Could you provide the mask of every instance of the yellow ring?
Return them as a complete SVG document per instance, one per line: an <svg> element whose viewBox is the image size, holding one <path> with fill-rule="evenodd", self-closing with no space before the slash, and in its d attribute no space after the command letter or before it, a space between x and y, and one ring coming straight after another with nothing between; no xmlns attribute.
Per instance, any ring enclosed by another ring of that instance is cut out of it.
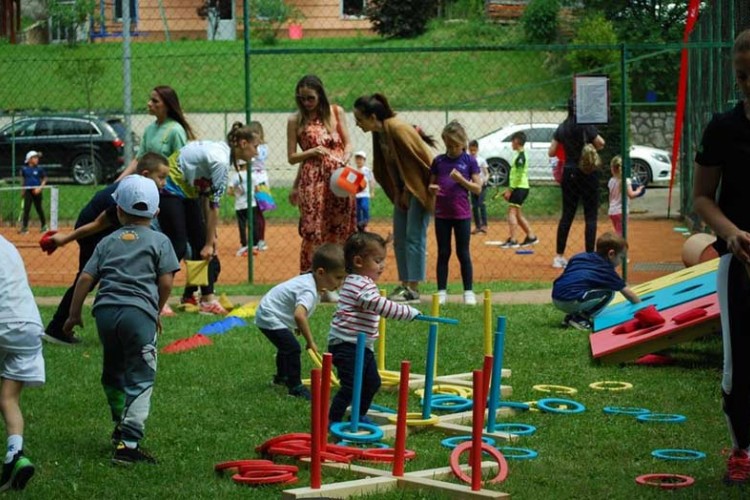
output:
<svg viewBox="0 0 750 500"><path fill-rule="evenodd" d="M433 394L445 394L454 395L466 398L471 399L473 392L471 388L456 385L446 384L437 384L433 386ZM415 395L422 397L424 396L424 388L414 390Z"/></svg>
<svg viewBox="0 0 750 500"><path fill-rule="evenodd" d="M407 417L406 422L407 426L429 426L437 424L439 421L439 417L433 415L426 419L422 419L422 413L407 413ZM397 424L397 416L388 416L389 423Z"/></svg>
<svg viewBox="0 0 750 500"><path fill-rule="evenodd" d="M574 388L566 386L559 385L543 384L535 385L534 384L533 389L538 391L554 393L573 395L577 394L578 390Z"/></svg>
<svg viewBox="0 0 750 500"><path fill-rule="evenodd" d="M633 384L631 383L619 381L600 381L589 384L589 388L596 390L619 391L631 389L633 388ZM611 384L612 386L607 386Z"/></svg>

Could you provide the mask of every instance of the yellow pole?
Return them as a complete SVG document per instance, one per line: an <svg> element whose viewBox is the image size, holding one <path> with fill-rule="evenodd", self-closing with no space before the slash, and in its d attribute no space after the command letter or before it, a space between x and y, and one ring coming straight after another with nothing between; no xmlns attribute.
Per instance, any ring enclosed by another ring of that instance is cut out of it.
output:
<svg viewBox="0 0 750 500"><path fill-rule="evenodd" d="M436 317L440 316L440 307L439 296L437 292L432 295L431 315ZM438 342L436 336L435 355L433 370L433 376L437 378L438 368Z"/></svg>
<svg viewBox="0 0 750 500"><path fill-rule="evenodd" d="M493 355L492 334L492 315L491 292L489 289L484 289L484 303L483 301L484 308L484 355Z"/></svg>
<svg viewBox="0 0 750 500"><path fill-rule="evenodd" d="M379 371L385 371L385 361L386 333L386 322L385 318L381 316L379 322L379 327L378 356L377 365ZM380 296L385 297L386 293L386 289L380 289Z"/></svg>

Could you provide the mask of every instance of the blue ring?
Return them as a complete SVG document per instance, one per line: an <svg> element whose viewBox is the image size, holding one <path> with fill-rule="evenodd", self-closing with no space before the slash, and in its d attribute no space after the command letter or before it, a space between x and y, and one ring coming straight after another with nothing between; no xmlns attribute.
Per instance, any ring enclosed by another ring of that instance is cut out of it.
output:
<svg viewBox="0 0 750 500"><path fill-rule="evenodd" d="M498 408L504 407L526 411L530 410L530 406L528 403L508 401L499 401L497 404Z"/></svg>
<svg viewBox="0 0 750 500"><path fill-rule="evenodd" d="M371 448L380 448L385 449L390 447L388 444L380 442L372 442L366 443L353 441L344 439L338 442L337 445L342 446L358 447L362 444L367 444Z"/></svg>
<svg viewBox="0 0 750 500"><path fill-rule="evenodd" d="M640 415L651 414L650 410L644 408L630 407L625 407L607 406L609 407L604 407L603 412L609 414L620 414L636 416Z"/></svg>
<svg viewBox="0 0 750 500"><path fill-rule="evenodd" d="M527 424L517 423L508 423L504 424L499 424L495 425L495 432L504 432L521 436L534 434L536 431L536 427Z"/></svg>
<svg viewBox="0 0 750 500"><path fill-rule="evenodd" d="M685 449L659 449L652 451L651 455L656 458L667 460L680 460L685 461L702 459L706 457L706 453L695 450Z"/></svg>
<svg viewBox="0 0 750 500"><path fill-rule="evenodd" d="M384 434L382 429L378 426L359 422L358 427L363 431L369 431L371 434L363 434L353 433L346 430L351 428L351 422L337 422L330 425L329 430L335 436L340 439L348 440L361 443L370 443L378 441L382 438Z"/></svg>
<svg viewBox="0 0 750 500"><path fill-rule="evenodd" d="M583 404L572 400L557 398L547 398L537 401L537 407L541 410L552 413L565 414L575 414L584 412L586 408ZM553 404L573 406L573 409L563 409L553 406L549 406Z"/></svg>
<svg viewBox="0 0 750 500"><path fill-rule="evenodd" d="M459 396L451 395L433 395L431 402L431 409L453 412L465 411L473 407L473 401Z"/></svg>
<svg viewBox="0 0 750 500"><path fill-rule="evenodd" d="M472 440L472 436L467 436L457 436L446 438L441 441L441 445L451 449L457 448L458 444ZM487 444L491 446L495 446L495 441L491 438L486 436L482 436L482 441Z"/></svg>
<svg viewBox="0 0 750 500"><path fill-rule="evenodd" d="M370 409L384 413L393 414L397 414L397 411L394 410L390 408L372 403L370 406Z"/></svg>
<svg viewBox="0 0 750 500"><path fill-rule="evenodd" d="M510 447L505 446L501 447L497 447L497 450L501 452L506 459L513 460L524 460L537 458L538 454L539 453L534 450L526 448ZM505 453L509 451L517 453L510 453L512 454Z"/></svg>
<svg viewBox="0 0 750 500"><path fill-rule="evenodd" d="M676 414L650 413L636 416L636 420L640 422L652 422L675 423L679 423L684 422L688 419L685 416Z"/></svg>

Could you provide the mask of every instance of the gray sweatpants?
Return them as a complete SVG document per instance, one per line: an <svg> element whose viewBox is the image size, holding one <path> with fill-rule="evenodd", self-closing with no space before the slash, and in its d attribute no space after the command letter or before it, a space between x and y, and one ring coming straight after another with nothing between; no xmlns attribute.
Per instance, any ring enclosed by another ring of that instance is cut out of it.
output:
<svg viewBox="0 0 750 500"><path fill-rule="evenodd" d="M101 382L111 410L113 420L120 430L123 440L139 442L143 437L145 422L149 414L151 395L155 378L157 357L156 344L156 323L154 318L139 308L124 306L103 306L96 309L94 313L100 340L103 347L103 365Z"/></svg>

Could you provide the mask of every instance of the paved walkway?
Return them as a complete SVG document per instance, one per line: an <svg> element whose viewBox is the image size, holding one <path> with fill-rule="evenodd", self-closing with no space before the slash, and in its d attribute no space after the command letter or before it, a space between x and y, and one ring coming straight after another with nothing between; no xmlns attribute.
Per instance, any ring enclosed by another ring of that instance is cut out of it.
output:
<svg viewBox="0 0 750 500"><path fill-rule="evenodd" d="M492 300L493 304L546 304L551 303L551 290L547 289L533 290L506 292L496 292L492 294ZM245 304L254 301L259 301L261 296L237 295L233 295L228 297L233 304ZM41 306L57 306L60 301L61 297L35 297L36 303ZM454 303L461 303L463 300L463 294L449 294L447 297L447 302ZM430 304L432 299L430 295L424 295L420 298L423 304ZM483 299L482 291L477 290L477 299L480 304ZM93 295L87 297L86 304L91 305L94 299ZM171 306L176 304L176 299L173 297L170 301Z"/></svg>

